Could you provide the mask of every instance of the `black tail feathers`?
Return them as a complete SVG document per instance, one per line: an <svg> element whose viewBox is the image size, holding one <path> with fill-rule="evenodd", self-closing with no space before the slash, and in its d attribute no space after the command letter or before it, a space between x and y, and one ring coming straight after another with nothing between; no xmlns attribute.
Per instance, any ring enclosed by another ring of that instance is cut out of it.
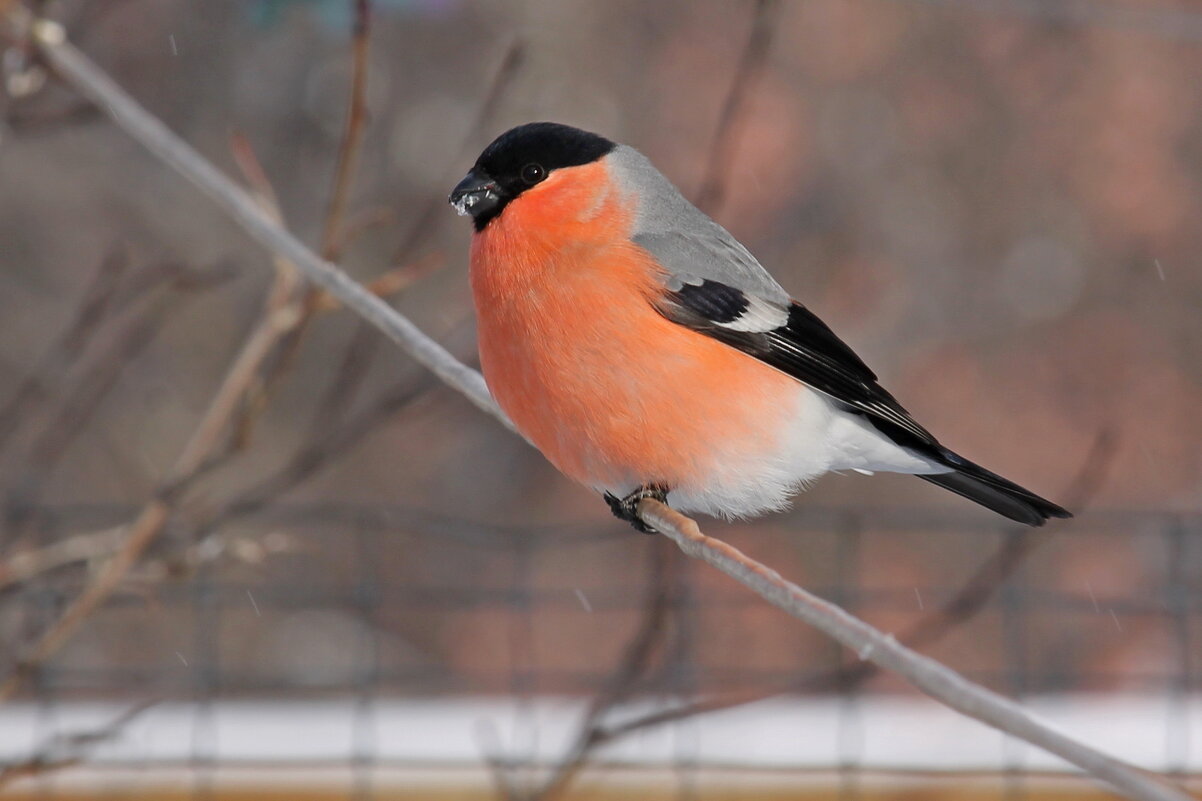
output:
<svg viewBox="0 0 1202 801"><path fill-rule="evenodd" d="M1012 520L1031 526L1042 526L1048 518L1071 518L1072 514L1061 507L942 447L936 457L953 470L947 473L918 475L923 479L963 496Z"/></svg>

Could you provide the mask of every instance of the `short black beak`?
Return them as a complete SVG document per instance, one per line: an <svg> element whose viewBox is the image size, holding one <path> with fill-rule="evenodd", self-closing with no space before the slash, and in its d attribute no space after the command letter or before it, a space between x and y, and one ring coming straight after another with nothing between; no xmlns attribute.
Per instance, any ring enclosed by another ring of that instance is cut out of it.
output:
<svg viewBox="0 0 1202 801"><path fill-rule="evenodd" d="M449 202L461 216L470 215L477 219L488 214L497 208L501 200L499 187L492 179L472 171L456 185L449 197Z"/></svg>

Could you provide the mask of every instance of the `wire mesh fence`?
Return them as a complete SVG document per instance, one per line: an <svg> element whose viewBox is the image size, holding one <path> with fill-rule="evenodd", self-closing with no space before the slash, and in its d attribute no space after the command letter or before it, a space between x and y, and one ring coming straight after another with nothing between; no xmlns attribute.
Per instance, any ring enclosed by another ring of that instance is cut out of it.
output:
<svg viewBox="0 0 1202 801"><path fill-rule="evenodd" d="M571 757L591 699L607 698L598 720L605 737L580 759L594 789L622 775L637 788L653 768L669 771L675 792L688 797L690 781L713 791L712 770L730 771L742 792L804 786L824 774L823 792L850 799L885 776L894 790L923 777L930 788L973 786L1014 799L1065 768L971 722L951 725L898 681L783 617L733 582L676 556L660 541L607 524L552 527L491 526L393 505L283 505L196 544L161 548L57 658L36 671L15 708L2 712L6 760L78 758L102 773L154 766L188 775L195 798L210 795L242 770L285 783L296 770L322 768L326 785L367 798L415 786L414 772L438 770L440 787L474 786L485 798L514 783L534 789ZM891 509L869 512L804 509L772 525L729 526L724 536L876 625L899 636L952 617L925 640L924 652L1141 765L1184 778L1200 770L1199 644L1202 635L1202 517L1159 514L1090 514L1037 544L1005 582L981 584L965 566L983 562L1024 534L964 516ZM9 591L3 602L5 653L13 656L78 591L83 572L68 568L48 573ZM47 509L43 519L61 542L124 518L127 508ZM989 599L963 614L966 582ZM47 770L40 793L49 798L64 777ZM630 651L640 646L651 654L631 669ZM130 788L113 778L92 786ZM498 770L512 781L494 785Z"/></svg>

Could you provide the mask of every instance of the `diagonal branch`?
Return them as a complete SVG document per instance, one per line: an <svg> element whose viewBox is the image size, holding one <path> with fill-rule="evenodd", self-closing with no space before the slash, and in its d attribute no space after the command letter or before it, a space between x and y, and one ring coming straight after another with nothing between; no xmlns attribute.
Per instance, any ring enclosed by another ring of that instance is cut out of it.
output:
<svg viewBox="0 0 1202 801"><path fill-rule="evenodd" d="M1020 705L971 682L940 663L911 650L833 604L816 597L726 543L703 535L694 521L655 501L643 500L638 510L644 520L675 542L688 555L703 560L747 586L768 601L821 630L864 658L892 670L928 695L955 710L1040 747L1080 767L1094 779L1138 801L1190 801L1189 795L1059 732L1029 715ZM479 374L458 361L413 324L331 264L317 257L293 236L279 228L250 197L133 100L103 72L66 41L64 30L53 22L31 20L27 11L17 8L7 14L19 35L27 33L47 63L65 80L104 110L119 126L204 191L258 242L294 263L309 278L378 327L416 359L482 409L505 421Z"/></svg>
<svg viewBox="0 0 1202 801"><path fill-rule="evenodd" d="M46 417L35 429L30 441L20 455L21 463L17 479L4 495L4 526L9 536L15 537L28 521L28 513L36 505L48 478L78 436L92 419L126 370L153 341L179 308L196 297L196 291L211 288L225 277L220 273L198 274L188 271L173 278L154 267L140 272L144 275L160 274L170 280L147 280L147 288L159 292L133 318L121 326L111 341L99 351L96 358L62 390Z"/></svg>
<svg viewBox="0 0 1202 801"><path fill-rule="evenodd" d="M491 397L480 373L462 364L408 320L332 264L318 257L293 235L279 227L255 200L147 111L66 40L64 29L52 21L31 19L27 11L17 8L8 15L19 33L27 29L42 56L58 75L101 108L122 128L165 163L171 166L223 208L255 241L293 263L311 281L320 286L377 327L420 363L480 408L512 427Z"/></svg>
<svg viewBox="0 0 1202 801"><path fill-rule="evenodd" d="M21 383L16 391L0 409L0 450L17 429L27 411L54 394L57 382L79 355L95 330L104 320L112 306L120 281L129 263L124 253L120 248L116 248L104 258L94 279L84 294L69 327L52 346L37 368Z"/></svg>
<svg viewBox="0 0 1202 801"><path fill-rule="evenodd" d="M88 753L100 745L117 738L128 724L158 702L154 699L136 704L99 728L68 734L57 734L42 744L30 758L6 764L0 762L0 791L16 781L77 765L87 757Z"/></svg>
<svg viewBox="0 0 1202 801"><path fill-rule="evenodd" d="M1039 747L1083 769L1096 780L1109 784L1130 798L1151 801L1191 801L1186 793L1150 778L1142 770L1100 752L1039 721L1014 702L972 682L940 662L904 647L893 635L883 633L835 605L812 594L727 543L702 534L695 521L652 499L643 499L638 510L641 517L658 531L673 540L685 553L721 570L788 614L805 621L858 654L860 659L871 661L903 677L916 688L950 708Z"/></svg>
<svg viewBox="0 0 1202 801"><path fill-rule="evenodd" d="M943 605L921 619L897 637L906 647L915 648L937 642L952 629L977 615L1032 551L1047 541L1052 533L1046 529L1024 527L1007 535L1002 544ZM691 703L654 711L628 720L604 730L597 738L602 744L639 730L749 703L785 693L850 692L879 673L882 666L863 660L855 665L843 665L797 678L773 687L733 692L701 699ZM1076 478L1062 494L1069 508L1080 509L1086 507L1114 462L1116 436L1111 431L1103 430L1098 434Z"/></svg>

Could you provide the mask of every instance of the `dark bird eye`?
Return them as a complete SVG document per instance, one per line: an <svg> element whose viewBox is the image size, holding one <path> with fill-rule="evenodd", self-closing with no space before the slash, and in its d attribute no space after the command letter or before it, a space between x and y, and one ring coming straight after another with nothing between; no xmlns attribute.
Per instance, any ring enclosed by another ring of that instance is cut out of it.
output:
<svg viewBox="0 0 1202 801"><path fill-rule="evenodd" d="M546 172L542 165L535 163L530 163L523 167L521 171L521 177L524 182L530 185L535 184L543 180L546 176Z"/></svg>

